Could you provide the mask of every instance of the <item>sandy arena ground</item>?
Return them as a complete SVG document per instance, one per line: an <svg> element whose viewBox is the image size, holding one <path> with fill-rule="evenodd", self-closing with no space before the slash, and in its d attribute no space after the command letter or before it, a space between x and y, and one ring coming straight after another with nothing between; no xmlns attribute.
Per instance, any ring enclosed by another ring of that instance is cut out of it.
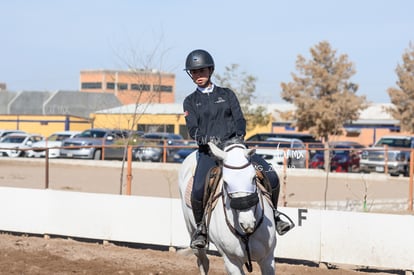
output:
<svg viewBox="0 0 414 275"><path fill-rule="evenodd" d="M100 241L76 240L64 237L33 236L3 232L0 236L0 274L141 274L169 274L173 275L198 274L195 257L186 250L175 251L156 247L133 247L117 243L104 243ZM96 164L91 161L76 161L69 163L52 159L49 171L49 188L60 190L118 194L120 190L120 162L112 162ZM384 180L380 175L377 181L372 177L361 180L347 177L330 185L328 200L347 197L358 198L363 195L368 182L371 197L377 199L394 198L407 199L408 179L397 178ZM178 189L176 185L176 165L155 164L149 170L146 164L134 164L132 194L144 196L178 197ZM45 176L44 160L24 160L11 161L11 159L0 158L0 186L9 186L27 188L45 188ZM283 260L276 263L277 274L309 274L313 275L338 274L348 275L355 274L405 274L398 271L359 270L355 267L320 268L317 263L308 263ZM324 189L323 179L305 174L301 176L291 176L285 192L288 206L299 202L321 200ZM211 255L210 274L226 274L221 257ZM260 274L258 267L254 264L253 274ZM121 189L125 192L125 181Z"/></svg>

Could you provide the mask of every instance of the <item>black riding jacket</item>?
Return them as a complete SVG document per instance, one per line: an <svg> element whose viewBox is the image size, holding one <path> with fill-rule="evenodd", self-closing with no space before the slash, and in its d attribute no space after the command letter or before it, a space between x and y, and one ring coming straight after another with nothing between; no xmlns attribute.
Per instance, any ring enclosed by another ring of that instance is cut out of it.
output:
<svg viewBox="0 0 414 275"><path fill-rule="evenodd" d="M215 86L212 92L208 93L202 93L198 89L186 97L183 104L187 128L191 137L198 142L199 145L203 145L212 140L217 140L222 142L236 136L244 137L246 133L246 121L244 117L237 98L234 92L229 89Z"/></svg>

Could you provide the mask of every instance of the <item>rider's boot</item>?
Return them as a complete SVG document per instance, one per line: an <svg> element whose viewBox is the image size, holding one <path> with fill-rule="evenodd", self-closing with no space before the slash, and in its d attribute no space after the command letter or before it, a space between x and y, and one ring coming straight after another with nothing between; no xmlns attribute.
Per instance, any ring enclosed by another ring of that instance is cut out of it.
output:
<svg viewBox="0 0 414 275"><path fill-rule="evenodd" d="M191 239L191 242L190 247L193 249L201 249L206 247L207 243L207 230L205 225L203 221L203 217L204 211L202 202L192 198L191 200L192 208L193 213L197 227Z"/></svg>
<svg viewBox="0 0 414 275"><path fill-rule="evenodd" d="M276 230L278 234L282 236L283 235L293 228L293 223L286 222L281 219L281 214L277 209L279 194L279 188L277 188L272 190L272 202L274 206L274 218L276 226Z"/></svg>

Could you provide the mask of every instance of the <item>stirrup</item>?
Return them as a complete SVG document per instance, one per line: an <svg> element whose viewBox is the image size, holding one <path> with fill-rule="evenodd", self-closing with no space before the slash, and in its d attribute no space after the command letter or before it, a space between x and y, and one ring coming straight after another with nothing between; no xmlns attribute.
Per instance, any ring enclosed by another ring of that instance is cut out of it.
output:
<svg viewBox="0 0 414 275"><path fill-rule="evenodd" d="M199 224L192 237L190 247L193 249L202 249L206 247L207 245L207 234L206 229L204 224Z"/></svg>
<svg viewBox="0 0 414 275"><path fill-rule="evenodd" d="M295 225L291 219L285 214L276 210L275 211L275 225L277 233L281 236L285 234L295 227ZM283 221L280 217L281 215L286 218L289 222L287 222Z"/></svg>

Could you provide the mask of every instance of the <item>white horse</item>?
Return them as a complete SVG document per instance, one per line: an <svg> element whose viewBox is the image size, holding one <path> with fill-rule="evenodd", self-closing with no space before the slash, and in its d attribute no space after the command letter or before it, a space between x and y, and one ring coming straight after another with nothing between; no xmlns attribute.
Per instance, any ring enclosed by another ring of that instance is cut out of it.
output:
<svg viewBox="0 0 414 275"><path fill-rule="evenodd" d="M217 196L217 203L211 213L208 226L208 240L213 243L224 260L226 272L233 275L244 274L243 265L246 265L248 272L252 271L251 261L257 262L260 267L261 273L267 275L275 275L275 267L274 252L276 245L276 234L272 207L257 187L256 182L256 172L250 160L250 155L254 153L254 149L247 149L243 144L233 144L226 147L222 150L213 144L209 143L210 149L217 158L222 161L222 178L219 184L221 193ZM191 237L196 229L196 226L189 200L191 193L191 185L196 162L196 152L192 152L183 163L179 175L179 186L183 212L187 228ZM197 257L197 263L201 274L207 274L209 269L209 262L205 249L193 249L194 253Z"/></svg>

